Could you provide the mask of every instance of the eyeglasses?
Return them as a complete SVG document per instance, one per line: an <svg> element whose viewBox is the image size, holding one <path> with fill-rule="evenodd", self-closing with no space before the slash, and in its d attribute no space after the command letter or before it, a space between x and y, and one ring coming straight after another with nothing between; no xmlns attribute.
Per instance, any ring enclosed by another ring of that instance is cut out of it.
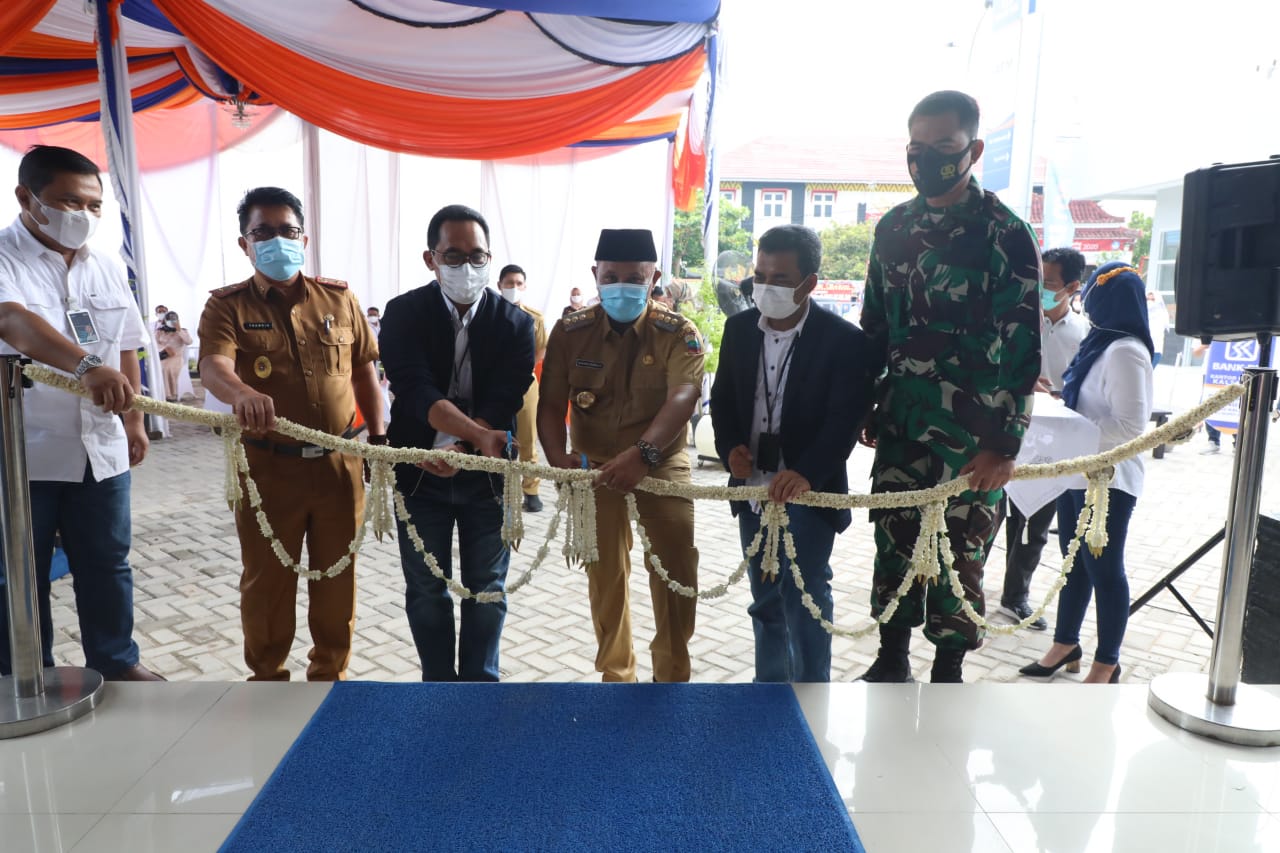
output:
<svg viewBox="0 0 1280 853"><path fill-rule="evenodd" d="M459 251L451 250L442 253L431 249L433 255L437 256L445 266L452 268L459 268L465 263L478 268L486 266L490 261L492 257L491 253L483 250L478 250L465 254Z"/></svg>
<svg viewBox="0 0 1280 853"><path fill-rule="evenodd" d="M295 226L285 226L275 227L263 225L246 232L244 236L251 242L263 242L279 236L291 240L300 239L303 235L303 229Z"/></svg>

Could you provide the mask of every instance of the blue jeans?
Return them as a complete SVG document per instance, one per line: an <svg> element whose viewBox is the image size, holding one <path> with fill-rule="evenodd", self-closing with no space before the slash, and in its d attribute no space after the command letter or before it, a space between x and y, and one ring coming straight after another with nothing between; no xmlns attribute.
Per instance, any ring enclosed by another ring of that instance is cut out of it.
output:
<svg viewBox="0 0 1280 853"><path fill-rule="evenodd" d="M110 676L139 663L139 650L132 638L134 620L132 574L128 561L131 539L130 487L132 478L128 471L100 482L94 480L87 466L84 482L32 481L29 486L43 665L53 667L53 626L50 601L50 570L56 534L60 533L72 576L82 644L87 667ZM0 609L0 674L11 673L7 601ZM0 592L8 589L0 582Z"/></svg>
<svg viewBox="0 0 1280 853"><path fill-rule="evenodd" d="M751 560L748 572L753 600L749 608L756 642L755 659L757 682L826 682L830 680L831 636L806 609L792 576L790 564L779 542L779 580L771 581L762 580L760 570L764 548ZM812 596L829 622L833 619L832 572L829 561L835 538L835 529L810 507L788 506L789 523L806 592ZM745 508L738 516L740 536L744 554L760 527L760 516Z"/></svg>
<svg viewBox="0 0 1280 853"><path fill-rule="evenodd" d="M403 522L398 522L398 541L406 584L406 613L422 665L424 681L499 681L499 640L507 609L506 601L482 604L469 599L461 602L461 626L457 641L457 660L455 669L455 633L452 597L445 583L434 576L413 546ZM453 527L457 525L460 556L460 582L474 593L504 590L511 552L501 541L502 505L493 496L477 496L475 490L435 490L429 495L405 495L406 508L428 552L434 555L446 577L453 578L452 555ZM486 476L461 472L456 477Z"/></svg>
<svg viewBox="0 0 1280 853"><path fill-rule="evenodd" d="M1117 664L1129 613L1129 587L1124 565L1124 551L1129 521L1136 503L1134 495L1110 488L1106 527L1108 543L1100 556L1095 558L1083 541L1078 551L1076 563L1060 595L1054 642L1071 645L1079 643L1079 631L1092 597L1096 597L1098 638L1094 661L1107 665ZM1079 515L1084 505L1084 490L1069 490L1057 499L1060 548L1064 556L1073 537Z"/></svg>

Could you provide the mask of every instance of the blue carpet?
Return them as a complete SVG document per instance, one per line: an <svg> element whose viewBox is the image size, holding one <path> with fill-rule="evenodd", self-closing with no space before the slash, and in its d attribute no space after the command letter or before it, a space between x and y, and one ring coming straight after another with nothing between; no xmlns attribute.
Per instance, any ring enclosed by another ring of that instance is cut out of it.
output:
<svg viewBox="0 0 1280 853"><path fill-rule="evenodd" d="M308 851L808 851L865 853L789 686L782 685L347 684L336 684L223 846L225 853Z"/></svg>

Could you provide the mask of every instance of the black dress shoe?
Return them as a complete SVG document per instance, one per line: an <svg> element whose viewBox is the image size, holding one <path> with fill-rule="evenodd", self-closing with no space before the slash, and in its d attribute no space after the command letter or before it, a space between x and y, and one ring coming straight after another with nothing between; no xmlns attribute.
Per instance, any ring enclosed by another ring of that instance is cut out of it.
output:
<svg viewBox="0 0 1280 853"><path fill-rule="evenodd" d="M1122 670L1121 666L1117 664L1109 680L1109 684L1118 684L1120 679Z"/></svg>
<svg viewBox="0 0 1280 853"><path fill-rule="evenodd" d="M538 495L525 495L523 502L523 510L529 512L540 512L543 508L543 503Z"/></svg>
<svg viewBox="0 0 1280 853"><path fill-rule="evenodd" d="M1068 654L1051 667L1043 666L1037 661L1023 667L1019 670L1020 674L1033 677L1050 678L1060 669L1065 667L1068 672L1076 673L1080 672L1080 661L1082 657L1082 648L1077 644Z"/></svg>

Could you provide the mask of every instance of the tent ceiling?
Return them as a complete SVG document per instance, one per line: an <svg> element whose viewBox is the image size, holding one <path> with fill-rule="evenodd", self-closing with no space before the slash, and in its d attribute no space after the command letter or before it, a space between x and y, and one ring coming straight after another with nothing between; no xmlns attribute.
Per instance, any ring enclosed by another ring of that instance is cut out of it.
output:
<svg viewBox="0 0 1280 853"><path fill-rule="evenodd" d="M692 96L707 84L709 41L715 33L718 3L713 0L523 0L516 2L459 3L442 0L162 0L98 0L120 4L135 111L188 104L200 97L278 104L315 125L379 147L436 156L484 159L527 155L581 142L675 136L683 118L691 127L681 136L683 154L700 157L707 98ZM67 121L96 119L98 108L93 19L84 0L36 0L0 10L0 128L29 128Z"/></svg>

